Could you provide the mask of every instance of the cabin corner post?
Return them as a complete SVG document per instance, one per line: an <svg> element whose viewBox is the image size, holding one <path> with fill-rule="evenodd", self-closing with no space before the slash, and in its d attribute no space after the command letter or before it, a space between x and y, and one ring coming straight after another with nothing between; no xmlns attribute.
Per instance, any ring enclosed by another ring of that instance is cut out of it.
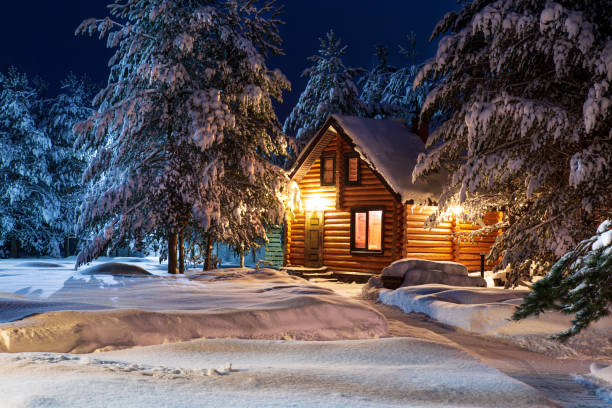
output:
<svg viewBox="0 0 612 408"><path fill-rule="evenodd" d="M460 228L457 224L455 215L451 215L451 233L452 257L452 261L456 262L460 262L460 250L459 233Z"/></svg>

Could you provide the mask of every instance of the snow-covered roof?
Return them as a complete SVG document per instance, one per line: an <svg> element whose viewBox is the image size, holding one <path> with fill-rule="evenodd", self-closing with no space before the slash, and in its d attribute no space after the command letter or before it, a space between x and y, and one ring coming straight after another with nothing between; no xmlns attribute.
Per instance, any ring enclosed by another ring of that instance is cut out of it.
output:
<svg viewBox="0 0 612 408"><path fill-rule="evenodd" d="M437 201L442 191L443 176L433 176L424 181L412 183L412 171L417 162L418 154L425 152L425 145L419 136L412 132L403 119L372 119L341 115L331 115L322 131L331 125L336 130L350 139L354 144L355 149L366 163L383 178L391 189L400 196L402 202L412 200L416 203L423 203L429 200ZM304 149L303 154L309 155L317 151L310 145ZM300 157L297 162L298 166L311 162L305 158ZM325 139L311 140L315 145Z"/></svg>

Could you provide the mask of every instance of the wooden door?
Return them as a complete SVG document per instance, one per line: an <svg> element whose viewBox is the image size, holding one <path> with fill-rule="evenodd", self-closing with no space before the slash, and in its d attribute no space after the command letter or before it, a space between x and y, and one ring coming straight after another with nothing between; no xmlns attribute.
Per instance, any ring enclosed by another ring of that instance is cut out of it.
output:
<svg viewBox="0 0 612 408"><path fill-rule="evenodd" d="M323 266L323 243L324 221L323 211L306 212L305 245L305 266L316 268Z"/></svg>

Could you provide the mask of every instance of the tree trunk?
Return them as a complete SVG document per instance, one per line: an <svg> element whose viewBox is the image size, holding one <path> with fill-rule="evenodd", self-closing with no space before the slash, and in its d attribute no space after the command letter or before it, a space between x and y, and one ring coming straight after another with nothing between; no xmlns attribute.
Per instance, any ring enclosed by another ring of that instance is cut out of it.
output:
<svg viewBox="0 0 612 408"><path fill-rule="evenodd" d="M178 234L174 232L171 232L168 237L168 273L173 274L177 274L177 244Z"/></svg>
<svg viewBox="0 0 612 408"><path fill-rule="evenodd" d="M245 267L245 261L244 250L241 250L240 255L240 267L243 268Z"/></svg>
<svg viewBox="0 0 612 408"><path fill-rule="evenodd" d="M17 239L16 238L12 238L10 242L10 248L11 258L18 258L19 256L19 243Z"/></svg>
<svg viewBox="0 0 612 408"><path fill-rule="evenodd" d="M204 267L205 270L210 270L210 266L212 247L212 236L213 235L209 234L207 239L206 254L205 262Z"/></svg>
<svg viewBox="0 0 612 408"><path fill-rule="evenodd" d="M191 260L192 266L195 270L196 267L195 254L195 246L192 241L191 243L190 241L191 247Z"/></svg>
<svg viewBox="0 0 612 408"><path fill-rule="evenodd" d="M178 237L179 243L179 255L178 264L179 272L180 274L184 274L185 270L184 247L184 239L183 233L182 229L179 233L179 239Z"/></svg>

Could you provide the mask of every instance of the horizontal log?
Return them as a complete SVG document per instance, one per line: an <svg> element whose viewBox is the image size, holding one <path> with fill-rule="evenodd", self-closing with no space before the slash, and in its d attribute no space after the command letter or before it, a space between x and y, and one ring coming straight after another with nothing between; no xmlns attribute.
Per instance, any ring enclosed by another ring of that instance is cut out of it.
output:
<svg viewBox="0 0 612 408"><path fill-rule="evenodd" d="M416 221L406 220L405 222L405 226L409 228L415 228L428 229L430 228L425 228L424 223L424 221ZM452 229L453 227L452 223L446 222L441 222L443 223L439 223L433 228L436 229Z"/></svg>
<svg viewBox="0 0 612 408"><path fill-rule="evenodd" d="M405 236L407 240L430 241L447 241L451 242L452 241L452 237L450 234L446 235L426 234L406 234Z"/></svg>
<svg viewBox="0 0 612 408"><path fill-rule="evenodd" d="M418 240L410 239L406 241L406 245L408 246L423 247L431 247L452 248L453 246L453 242L449 240L445 241L437 240L439 241L422 240Z"/></svg>
<svg viewBox="0 0 612 408"><path fill-rule="evenodd" d="M443 260L448 261L452 260L452 256L445 254L421 253L423 252L406 252L406 257L409 258L413 258L431 260Z"/></svg>
<svg viewBox="0 0 612 408"><path fill-rule="evenodd" d="M423 235L452 235L452 231L448 229L437 228L433 229L428 229L416 228L410 227L412 228L406 228L405 231L406 235L414 234Z"/></svg>
<svg viewBox="0 0 612 408"><path fill-rule="evenodd" d="M346 186L342 192L345 197L359 197L365 194L373 195L388 198L393 198L393 197L386 188L382 187L368 187L362 186L358 187L350 186Z"/></svg>
<svg viewBox="0 0 612 408"><path fill-rule="evenodd" d="M452 257L453 253L451 248L436 247L424 247L406 246L406 252L411 253L417 253L440 254L447 254L447 255Z"/></svg>

